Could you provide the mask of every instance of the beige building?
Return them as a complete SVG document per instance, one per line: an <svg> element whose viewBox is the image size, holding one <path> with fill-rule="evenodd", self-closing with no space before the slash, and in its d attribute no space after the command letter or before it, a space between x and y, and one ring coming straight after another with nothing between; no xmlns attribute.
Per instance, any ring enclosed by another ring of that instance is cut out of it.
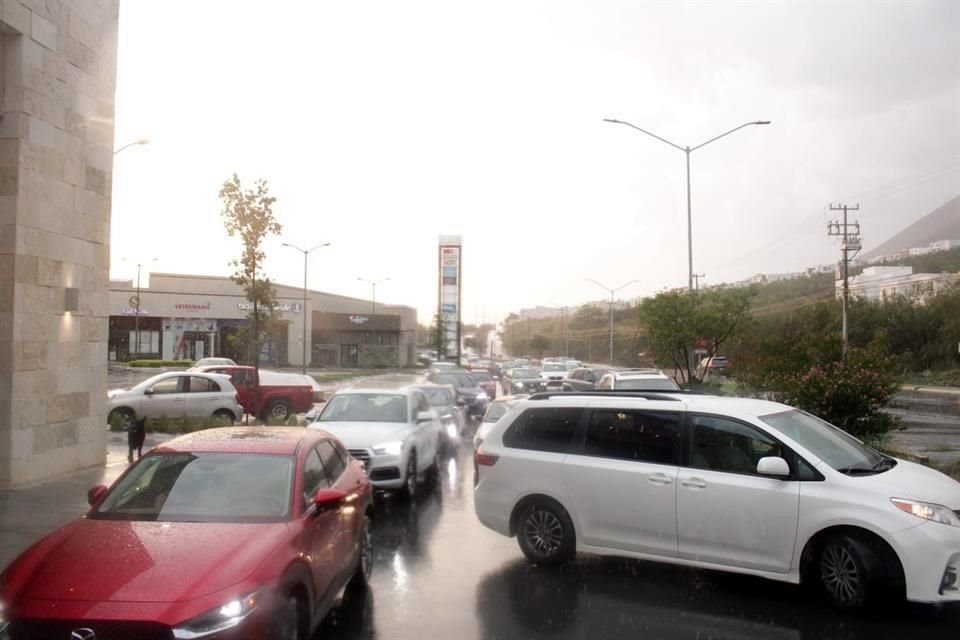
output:
<svg viewBox="0 0 960 640"><path fill-rule="evenodd" d="M0 488L37 481L103 462L105 455L105 413L110 209L118 5L117 1L3 0L0 4L0 275Z"/></svg>
<svg viewBox="0 0 960 640"><path fill-rule="evenodd" d="M242 291L230 278L172 274L152 274L148 287L139 289L139 305L135 281L114 281L110 283L109 339L106 357L111 361L125 361L138 358L173 360L193 360L213 356L228 356L241 361L245 356L230 342L230 336L246 324L251 308ZM407 366L416 362L416 309L404 306L377 304L375 314L371 301L308 290L305 307L302 288L274 283L277 296L276 312L279 326L261 352L261 362L276 366L300 366L306 352L308 365L331 367ZM304 350L304 327L307 341Z"/></svg>

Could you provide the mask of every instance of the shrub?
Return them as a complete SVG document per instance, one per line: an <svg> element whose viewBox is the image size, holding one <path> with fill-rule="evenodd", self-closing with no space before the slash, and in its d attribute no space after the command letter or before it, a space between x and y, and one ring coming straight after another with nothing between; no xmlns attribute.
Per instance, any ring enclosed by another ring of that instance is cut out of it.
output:
<svg viewBox="0 0 960 640"><path fill-rule="evenodd" d="M816 415L860 439L875 443L881 442L888 433L899 426L899 420L881 410L891 399L899 387L895 377L891 359L875 351L851 349L845 357L815 365L802 372L786 372L771 379L771 386L777 399Z"/></svg>
<svg viewBox="0 0 960 640"><path fill-rule="evenodd" d="M134 367L147 368L174 367L182 367L186 368L191 367L196 363L191 360L170 360L148 359L140 359L127 362L128 366Z"/></svg>

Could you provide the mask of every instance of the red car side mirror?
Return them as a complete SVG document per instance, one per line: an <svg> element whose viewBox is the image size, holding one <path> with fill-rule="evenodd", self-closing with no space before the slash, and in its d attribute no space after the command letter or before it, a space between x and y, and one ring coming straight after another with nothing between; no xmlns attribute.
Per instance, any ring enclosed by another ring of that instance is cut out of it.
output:
<svg viewBox="0 0 960 640"><path fill-rule="evenodd" d="M106 493L108 489L108 487L104 485L97 485L88 490L88 502L91 506L95 506L99 503Z"/></svg>
<svg viewBox="0 0 960 640"><path fill-rule="evenodd" d="M328 511L339 508L343 503L346 497L346 493L342 491L334 489L319 489L314 496L313 501L318 513Z"/></svg>

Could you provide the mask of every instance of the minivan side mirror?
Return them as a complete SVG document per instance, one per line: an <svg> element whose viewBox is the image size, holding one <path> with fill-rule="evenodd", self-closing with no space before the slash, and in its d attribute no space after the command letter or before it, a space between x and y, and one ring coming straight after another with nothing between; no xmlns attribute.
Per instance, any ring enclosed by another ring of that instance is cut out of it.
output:
<svg viewBox="0 0 960 640"><path fill-rule="evenodd" d="M95 506L99 503L106 493L108 489L106 485L97 485L88 490L88 502L90 506Z"/></svg>
<svg viewBox="0 0 960 640"><path fill-rule="evenodd" d="M786 460L780 457L768 456L760 459L757 466L757 473L761 475L780 477L790 477L790 471L789 466Z"/></svg>

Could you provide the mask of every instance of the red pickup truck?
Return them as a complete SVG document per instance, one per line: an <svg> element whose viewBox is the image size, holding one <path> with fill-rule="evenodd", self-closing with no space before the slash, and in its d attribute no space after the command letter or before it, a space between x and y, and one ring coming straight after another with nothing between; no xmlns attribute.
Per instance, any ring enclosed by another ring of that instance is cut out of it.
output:
<svg viewBox="0 0 960 640"><path fill-rule="evenodd" d="M238 393L239 402L246 413L259 418L264 421L279 422L285 421L293 414L306 412L313 408L314 402L323 402L323 394L318 384L307 376L300 374L284 373L261 370L259 379L253 366L229 365L212 365L199 368L203 372L228 374Z"/></svg>

